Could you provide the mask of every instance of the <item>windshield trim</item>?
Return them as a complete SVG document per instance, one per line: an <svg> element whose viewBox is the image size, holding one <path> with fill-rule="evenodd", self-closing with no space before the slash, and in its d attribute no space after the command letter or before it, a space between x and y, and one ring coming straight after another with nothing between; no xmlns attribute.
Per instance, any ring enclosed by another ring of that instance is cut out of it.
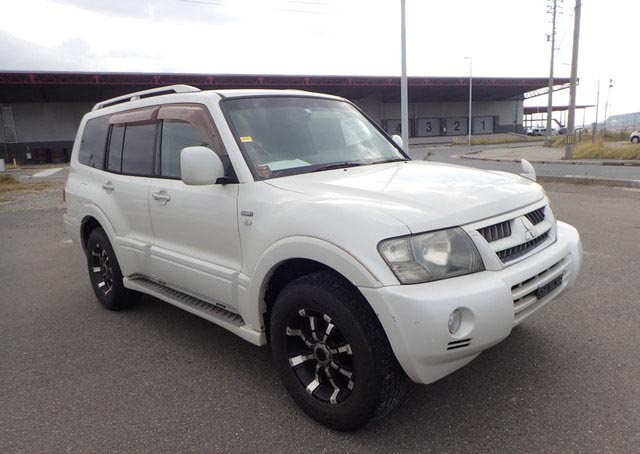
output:
<svg viewBox="0 0 640 454"><path fill-rule="evenodd" d="M329 98L324 96L315 96L312 94L288 94L284 95L274 94L255 95L251 95L228 97L220 99L219 105L228 126L245 162L255 181L262 181L294 175L301 174L310 173L308 166L299 168L285 169L279 175L266 178L260 176L257 172L248 156L243 144L239 138L239 134L228 113L225 104L230 101L242 99L271 98L306 98L327 100L349 104L357 110L377 131L381 133L394 148L408 161L412 160L391 138L388 133L375 122L355 104L348 100L344 99ZM373 162L365 165L372 165L379 164L378 162ZM300 170L298 173L294 170Z"/></svg>

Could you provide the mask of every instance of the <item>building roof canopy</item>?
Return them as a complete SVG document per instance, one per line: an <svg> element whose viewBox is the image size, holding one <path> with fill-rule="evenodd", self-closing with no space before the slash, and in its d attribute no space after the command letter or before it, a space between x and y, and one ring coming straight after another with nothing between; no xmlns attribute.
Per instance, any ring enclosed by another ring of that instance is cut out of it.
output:
<svg viewBox="0 0 640 454"><path fill-rule="evenodd" d="M0 102L42 101L59 102L64 101L93 102L148 88L178 84L192 85L202 89L258 88L265 89L298 89L333 94L354 100L368 96L377 96L384 102L399 102L400 77L336 76L255 75L160 74L153 73L97 73L75 72L0 72ZM410 102L468 101L469 77L408 77ZM488 101L514 98L528 92L546 87L548 83L548 78L500 78L474 77L472 81L474 101ZM556 85L567 84L568 78L555 78Z"/></svg>

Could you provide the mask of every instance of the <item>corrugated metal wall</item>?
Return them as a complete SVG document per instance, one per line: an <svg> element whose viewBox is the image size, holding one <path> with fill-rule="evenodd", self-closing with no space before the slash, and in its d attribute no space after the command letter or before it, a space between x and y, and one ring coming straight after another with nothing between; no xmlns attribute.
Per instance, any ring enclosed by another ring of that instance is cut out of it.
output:
<svg viewBox="0 0 640 454"><path fill-rule="evenodd" d="M15 122L17 142L53 142L74 140L77 129L83 115L91 109L92 103L32 102L34 103L15 103L11 105Z"/></svg>

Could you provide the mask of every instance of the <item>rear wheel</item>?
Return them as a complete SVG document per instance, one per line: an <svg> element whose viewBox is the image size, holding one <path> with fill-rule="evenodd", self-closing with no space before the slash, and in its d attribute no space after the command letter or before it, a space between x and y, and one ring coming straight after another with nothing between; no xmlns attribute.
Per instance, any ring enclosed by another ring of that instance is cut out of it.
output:
<svg viewBox="0 0 640 454"><path fill-rule="evenodd" d="M640 137L638 136L634 136L631 138L631 142L636 144L639 143L640 143Z"/></svg>
<svg viewBox="0 0 640 454"><path fill-rule="evenodd" d="M119 310L130 306L140 297L139 293L128 289L124 287L122 273L114 252L106 234L102 228L96 228L90 234L87 243L86 249L88 270L93 290L100 303L106 308L110 310Z"/></svg>
<svg viewBox="0 0 640 454"><path fill-rule="evenodd" d="M354 430L370 421L385 416L398 404L406 388L407 378L397 362L381 325L370 307L357 290L339 276L326 272L320 272L299 278L286 286L278 297L271 314L270 337L274 362L291 397L307 414L321 423L338 430Z"/></svg>

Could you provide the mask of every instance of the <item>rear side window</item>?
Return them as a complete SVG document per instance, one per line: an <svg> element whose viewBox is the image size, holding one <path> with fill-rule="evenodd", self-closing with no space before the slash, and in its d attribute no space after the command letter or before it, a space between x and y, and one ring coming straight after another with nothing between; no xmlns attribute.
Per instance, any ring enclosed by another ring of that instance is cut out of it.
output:
<svg viewBox="0 0 640 454"><path fill-rule="evenodd" d="M88 120L85 125L78 155L78 161L82 164L99 169L103 169L103 164L107 135L109 124L109 118L105 116Z"/></svg>
<svg viewBox="0 0 640 454"><path fill-rule="evenodd" d="M154 162L154 155L156 132L156 123L146 123L148 124L131 125L127 125L125 129L122 154L122 173L134 175L149 176L153 174Z"/></svg>
<svg viewBox="0 0 640 454"><path fill-rule="evenodd" d="M161 157L160 159L161 175L170 178L180 178L180 154L182 149L187 147L200 145L205 146L209 145L203 139L194 126L187 122L182 120L170 120L168 119L163 121L161 145Z"/></svg>

